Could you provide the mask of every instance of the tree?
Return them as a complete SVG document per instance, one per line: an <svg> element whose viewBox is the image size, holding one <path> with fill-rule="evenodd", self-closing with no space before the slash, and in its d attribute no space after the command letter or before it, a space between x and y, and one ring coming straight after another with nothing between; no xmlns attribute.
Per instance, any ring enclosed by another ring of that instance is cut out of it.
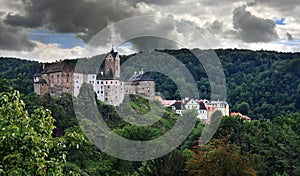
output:
<svg viewBox="0 0 300 176"><path fill-rule="evenodd" d="M221 139L213 139L209 144L202 147L196 146L191 158L187 163L187 170L190 174L195 175L208 176L231 175L235 176L238 175L247 175L249 176L256 175L255 171L252 166L252 162L249 156L245 155L241 155L239 147L229 142L229 137L225 137Z"/></svg>
<svg viewBox="0 0 300 176"><path fill-rule="evenodd" d="M241 114L246 115L247 115L250 109L250 105L246 102L242 102L242 103L238 105L238 110Z"/></svg>
<svg viewBox="0 0 300 176"><path fill-rule="evenodd" d="M294 106L298 112L299 110L300 112L300 85L299 83L297 93L294 100Z"/></svg>
<svg viewBox="0 0 300 176"><path fill-rule="evenodd" d="M50 156L50 152L54 149L56 145L52 137L52 131L55 127L53 124L55 120L51 116L49 111L41 107L34 110L33 114L29 114L25 109L25 105L22 100L21 101L19 92L15 91L12 93L0 93L0 119L1 117L0 126L0 175L62 175L62 171L65 155L60 155L53 157Z"/></svg>

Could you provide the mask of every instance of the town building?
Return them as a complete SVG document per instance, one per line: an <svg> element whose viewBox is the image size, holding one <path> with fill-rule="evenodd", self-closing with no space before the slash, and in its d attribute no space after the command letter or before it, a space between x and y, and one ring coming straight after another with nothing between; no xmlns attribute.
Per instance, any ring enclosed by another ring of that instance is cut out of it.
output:
<svg viewBox="0 0 300 176"><path fill-rule="evenodd" d="M76 62L72 61L63 61L45 65L34 76L34 92L39 95L43 95L48 93L53 96L59 95L64 92L69 93L76 97L79 95L81 86L85 83L92 85L94 91L97 96L97 99L111 105L117 106L122 103L126 95L136 94L148 99L154 100L155 94L155 82L142 71L136 72L127 80L123 81L121 77L120 62L120 55L112 49L105 57L104 71L100 67L98 71L82 69L76 69Z"/></svg>
<svg viewBox="0 0 300 176"><path fill-rule="evenodd" d="M197 110L197 118L198 118L205 123L210 123L211 118L214 112L218 110L221 111L223 116L229 116L229 104L225 101L221 101L205 100L207 99L202 100L198 100L187 98L185 98L181 100L164 100L160 97L156 96L156 100L160 101L163 106L168 107L172 107L173 111L177 114L182 115L183 112L187 110L191 110L192 109Z"/></svg>
<svg viewBox="0 0 300 176"><path fill-rule="evenodd" d="M245 119L247 121L251 121L251 118L249 116L241 114L240 112L233 112L229 114L231 115L229 116L234 117L238 117L242 119Z"/></svg>

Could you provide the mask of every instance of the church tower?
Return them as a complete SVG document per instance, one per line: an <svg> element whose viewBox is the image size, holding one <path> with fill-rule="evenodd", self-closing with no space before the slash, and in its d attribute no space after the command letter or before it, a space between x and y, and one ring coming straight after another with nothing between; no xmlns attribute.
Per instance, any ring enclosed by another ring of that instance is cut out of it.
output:
<svg viewBox="0 0 300 176"><path fill-rule="evenodd" d="M106 55L105 62L105 76L111 78L115 79L119 79L120 77L120 58L118 52L115 52L113 48L112 48L111 52L110 52Z"/></svg>

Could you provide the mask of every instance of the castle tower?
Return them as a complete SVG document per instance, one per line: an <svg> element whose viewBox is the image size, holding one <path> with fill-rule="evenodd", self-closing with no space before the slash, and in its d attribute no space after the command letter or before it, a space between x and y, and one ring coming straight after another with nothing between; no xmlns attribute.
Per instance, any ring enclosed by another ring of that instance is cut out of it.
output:
<svg viewBox="0 0 300 176"><path fill-rule="evenodd" d="M113 48L112 48L111 52L106 55L105 62L105 76L111 78L115 79L119 79L120 77L120 58L118 52L115 52Z"/></svg>

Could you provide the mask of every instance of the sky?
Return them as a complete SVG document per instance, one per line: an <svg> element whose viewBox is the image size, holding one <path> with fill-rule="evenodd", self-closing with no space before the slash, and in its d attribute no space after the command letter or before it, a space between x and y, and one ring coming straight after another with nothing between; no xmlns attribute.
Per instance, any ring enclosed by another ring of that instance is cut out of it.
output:
<svg viewBox="0 0 300 176"><path fill-rule="evenodd" d="M300 52L300 0L230 0L226 1L218 0L0 0L0 57L15 57L43 62L48 61L54 61L69 58L89 57L107 52L114 46L122 54L128 54L145 50L169 48L196 48L205 49L232 48L258 50L265 50L285 52ZM89 48L91 40L100 33L106 39L98 43L93 42L94 49ZM116 38L124 43L109 42ZM206 41L206 46L201 44L202 39ZM108 32L100 32L109 28ZM151 33L151 37L146 35Z"/></svg>

